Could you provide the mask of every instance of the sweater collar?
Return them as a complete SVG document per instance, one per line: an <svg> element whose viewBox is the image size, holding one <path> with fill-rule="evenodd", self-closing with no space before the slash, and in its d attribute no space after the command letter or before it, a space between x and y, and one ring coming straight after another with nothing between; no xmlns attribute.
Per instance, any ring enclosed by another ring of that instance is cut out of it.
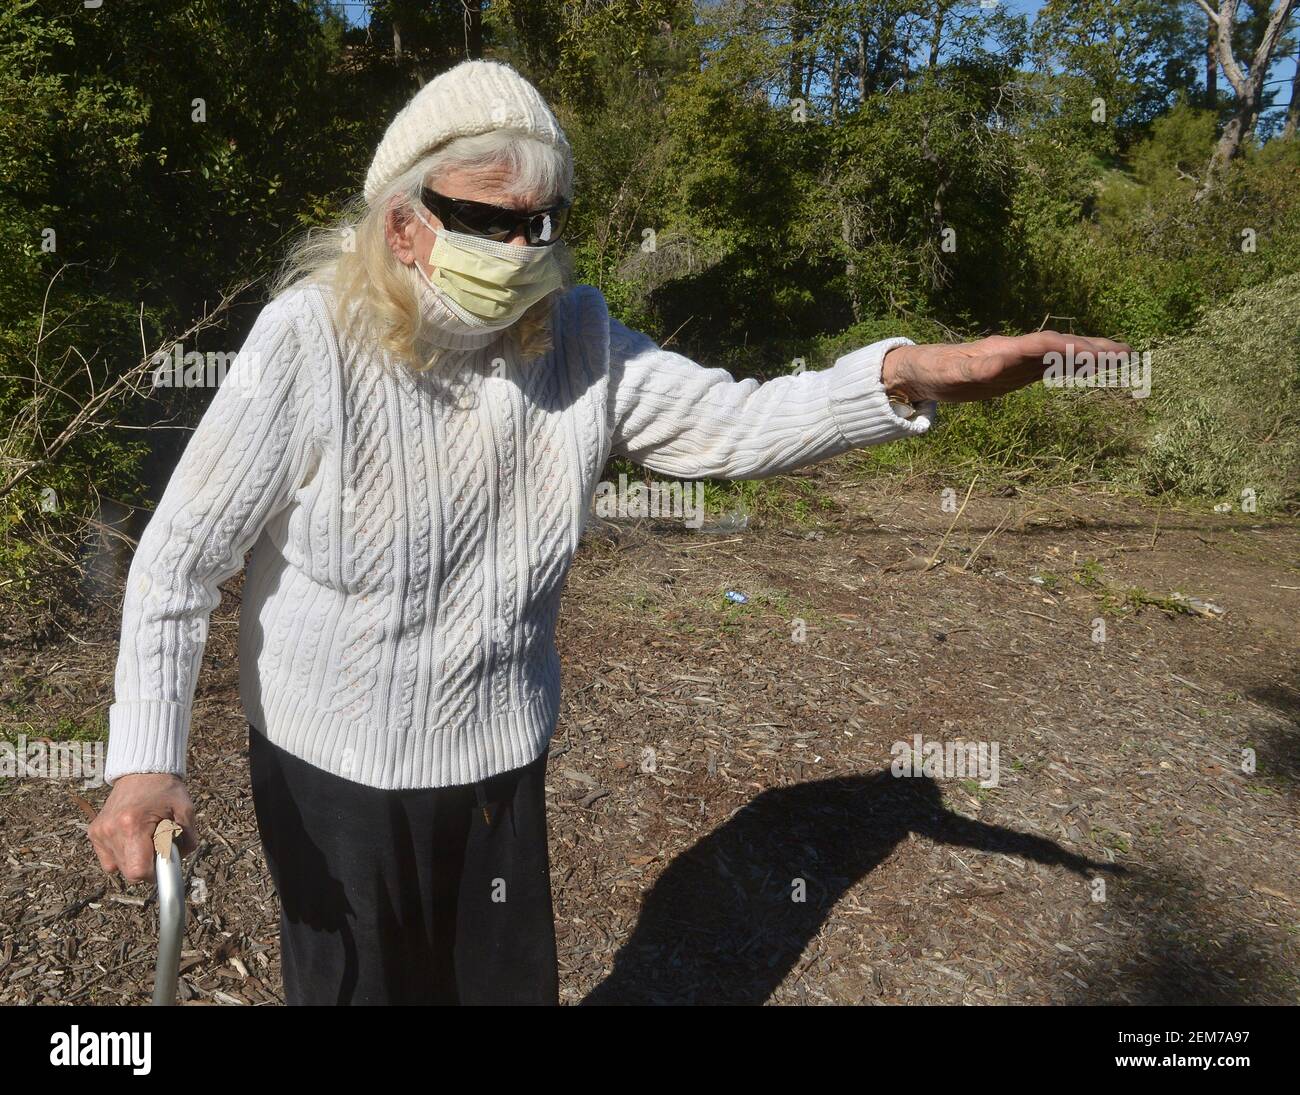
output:
<svg viewBox="0 0 1300 1095"><path fill-rule="evenodd" d="M490 324L466 315L449 303L420 278L417 290L422 319L420 340L437 349L468 350L481 349L496 340L513 322Z"/></svg>

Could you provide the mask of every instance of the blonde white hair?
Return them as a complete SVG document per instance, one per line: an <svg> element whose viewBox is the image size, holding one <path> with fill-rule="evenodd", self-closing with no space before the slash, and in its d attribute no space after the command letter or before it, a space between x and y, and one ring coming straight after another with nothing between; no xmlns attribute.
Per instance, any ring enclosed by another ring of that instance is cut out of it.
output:
<svg viewBox="0 0 1300 1095"><path fill-rule="evenodd" d="M349 201L333 226L309 229L291 245L273 281L272 296L303 283L327 284L333 291L336 325L340 333L375 341L393 357L419 372L436 367L443 352L421 343L420 275L393 255L385 233L390 205L402 224L418 207L425 216L420 196L422 187L436 188L448 171L473 171L488 167L506 168L510 198L547 205L573 196L573 167L571 153L516 130L504 129L454 139L434 150L389 184L373 203L360 196ZM550 313L553 296L573 285L572 260L562 240L551 245L556 250L563 278L562 287L533 304L505 333L525 361L551 348Z"/></svg>

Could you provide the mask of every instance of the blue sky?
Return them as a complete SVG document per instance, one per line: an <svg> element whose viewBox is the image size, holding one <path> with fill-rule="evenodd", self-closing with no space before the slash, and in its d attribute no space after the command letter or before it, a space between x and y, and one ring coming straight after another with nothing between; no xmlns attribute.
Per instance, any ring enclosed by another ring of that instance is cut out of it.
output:
<svg viewBox="0 0 1300 1095"><path fill-rule="evenodd" d="M1296 59L1292 56L1275 65L1272 80L1281 82L1274 85L1278 92L1277 109L1282 109L1289 103L1291 82L1295 73ZM1033 15L1042 7L1044 0L1001 0L1004 9L1013 13ZM348 21L355 25L363 25L366 21L367 4L362 0L344 0L343 4ZM1171 0L1169 2L1190 3L1190 0Z"/></svg>

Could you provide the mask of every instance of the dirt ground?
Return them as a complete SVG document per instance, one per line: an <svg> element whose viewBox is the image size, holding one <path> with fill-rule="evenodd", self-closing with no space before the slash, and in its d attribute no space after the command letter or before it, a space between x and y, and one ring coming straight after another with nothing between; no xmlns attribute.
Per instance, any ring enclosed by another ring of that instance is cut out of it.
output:
<svg viewBox="0 0 1300 1095"><path fill-rule="evenodd" d="M815 502L805 520L765 518L738 532L695 532L663 521L593 526L571 575L561 627L565 701L548 768L551 849L562 993L566 1003L1295 1003L1300 996L1300 886L1296 626L1300 596L1300 523L1238 513L1192 513L1080 488L974 494L953 523L968 483L869 478L853 456L800 476ZM149 997L155 936L152 888L106 880L91 855L76 783L27 778L0 782L0 1003L142 1003ZM191 899L181 992L188 1003L261 1004L280 1000L276 909L253 819L235 657L238 579L212 623L189 763L203 845L186 863ZM60 717L82 721L110 702L117 633L107 608L55 643L8 642L0 698L4 737L49 733ZM997 786L945 773L894 778L891 747L916 738L998 745ZM1176 591L1223 609L1182 607ZM96 807L107 789L80 791Z"/></svg>

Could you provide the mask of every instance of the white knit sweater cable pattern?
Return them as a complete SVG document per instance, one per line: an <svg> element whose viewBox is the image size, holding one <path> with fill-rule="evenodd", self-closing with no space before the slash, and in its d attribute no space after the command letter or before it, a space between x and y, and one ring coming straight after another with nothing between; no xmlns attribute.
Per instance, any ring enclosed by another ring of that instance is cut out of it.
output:
<svg viewBox="0 0 1300 1095"><path fill-rule="evenodd" d="M759 382L701 366L611 319L599 290L581 285L559 296L553 311L554 349L522 365L499 333L437 326L431 336L458 369L460 398L448 399L430 375L382 367L381 350L337 335L326 291L308 285L284 293L261 310L234 369L215 394L187 446L132 559L125 596L105 777L142 772L184 773L195 685L219 584L238 572L250 547L239 625L240 696L246 718L287 751L334 774L383 789L473 783L537 759L554 733L561 676L554 637L561 591L605 461L617 453L665 476L751 478L781 473L847 450L923 433L930 418L903 419L892 411L878 377L884 352L907 339L887 339L840 358L832 367Z"/></svg>

